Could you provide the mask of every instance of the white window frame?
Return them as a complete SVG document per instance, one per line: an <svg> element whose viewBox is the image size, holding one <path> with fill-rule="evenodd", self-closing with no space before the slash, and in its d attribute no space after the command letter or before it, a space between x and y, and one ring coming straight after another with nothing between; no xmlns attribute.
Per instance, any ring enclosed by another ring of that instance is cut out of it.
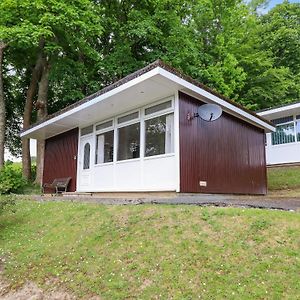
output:
<svg viewBox="0 0 300 300"><path fill-rule="evenodd" d="M92 136L95 143L93 151L95 155L92 158L90 163L94 165L95 167L112 165L143 160L147 160L165 157L174 156L175 154L175 100L174 95L172 95L159 100L147 105L131 110L107 119L102 120L96 123L84 126L80 128L79 137L90 137ZM145 121L161 116L171 114L174 113L173 123L174 121L173 131L174 129L173 135L174 143L173 152L145 157L145 144L146 138L145 125ZM119 135L118 130L121 128L132 125L138 123L140 124L140 153L139 158L135 158L123 160L117 160L118 151ZM105 133L113 130L114 138L114 146L113 161L104 163L96 163L96 155L97 139L97 135ZM160 104L171 100L171 107L146 115L145 114L146 109ZM136 112L138 113L138 117L134 119L118 124L118 119L127 115L131 114ZM93 125L93 132L87 135L81 136L81 129L87 127ZM110 121L112 121L112 126L102 129L96 131L96 126Z"/></svg>
<svg viewBox="0 0 300 300"><path fill-rule="evenodd" d="M97 122L94 126L94 132L97 134L95 135L100 134L104 132L114 130L115 125L114 127L115 122L114 118L111 118L104 120L100 122ZM112 121L112 126L107 127L102 129L97 130L96 128L97 126L105 123L109 122Z"/></svg>
<svg viewBox="0 0 300 300"><path fill-rule="evenodd" d="M117 151L114 154L114 162L117 164L141 160L141 146L142 141L141 138L141 132L142 128L141 124L142 120L141 113L141 109L134 109L136 110L132 110L120 115L115 116L115 133L114 138L115 138L114 142L116 143L116 147L113 149ZM119 138L119 129L125 127L126 127L131 125L139 123L140 125L140 147L139 152L140 150L139 156L138 158L134 158L122 160L118 160L118 156ZM137 118L118 124L118 120L121 116L122 117L136 112L138 112L138 118Z"/></svg>
<svg viewBox="0 0 300 300"><path fill-rule="evenodd" d="M116 128L125 127L126 125L130 125L139 122L141 119L141 109L137 109L126 112L120 115L118 115L114 118L115 120ZM118 123L118 119L122 117L124 117L131 114L138 112L138 117L121 123Z"/></svg>
<svg viewBox="0 0 300 300"><path fill-rule="evenodd" d="M174 99L173 97L169 97L153 103L144 107L143 106L142 112L143 110L143 120L146 121L146 120L154 118L160 116L172 113L174 113ZM151 114L146 115L145 113L146 109L160 104L169 101L171 101L171 107L155 112Z"/></svg>
<svg viewBox="0 0 300 300"><path fill-rule="evenodd" d="M105 165L105 166L114 164L115 154L114 152L115 148L115 126L114 128L115 120L112 118L96 123L94 126L94 131L95 135L94 137L95 141L94 158L94 166L101 166ZM97 136L111 131L113 131L113 137L114 135L113 142L113 161L111 162L96 163L96 159L97 143ZM96 126L97 126L110 121L112 121L112 126L107 127L99 130L96 130Z"/></svg>
<svg viewBox="0 0 300 300"><path fill-rule="evenodd" d="M272 144L272 133L270 133L271 137L270 142L270 146L275 147L280 147L284 146L293 145L300 143L300 141L297 140L297 122L299 122L300 124L300 119L297 119L296 116L300 114L298 113L295 114L286 116L284 117L292 116L293 118L293 120L291 121L280 123L275 125L275 127L281 126L284 125L293 124L294 126L294 136L295 140L294 142L284 143L276 144ZM276 133L275 131L274 133Z"/></svg>
<svg viewBox="0 0 300 300"><path fill-rule="evenodd" d="M142 110L143 116L142 120L143 126L143 131L140 132L143 134L143 147L141 147L142 153L141 153L144 160L147 160L159 158L174 156L175 154L175 116L174 112L175 110L174 97L168 97L163 99L145 106ZM154 155L146 157L145 155L146 135L146 130L145 121L158 117L166 115L170 115L168 114L173 114L173 144L174 142L173 148L173 152L166 153L162 154ZM168 101L171 101L171 107L155 112L151 114L145 115L145 110L150 107L155 106Z"/></svg>
<svg viewBox="0 0 300 300"><path fill-rule="evenodd" d="M94 124L89 124L89 125L81 127L80 129L79 136L80 138L89 137L93 135L95 131L95 129ZM93 129L92 132L84 135L82 135L82 129L89 127L92 126Z"/></svg>

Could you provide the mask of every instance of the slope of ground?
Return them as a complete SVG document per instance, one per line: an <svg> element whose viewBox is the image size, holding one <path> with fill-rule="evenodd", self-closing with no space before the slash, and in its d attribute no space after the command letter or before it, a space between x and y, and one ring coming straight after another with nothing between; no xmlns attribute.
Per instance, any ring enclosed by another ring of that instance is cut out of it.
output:
<svg viewBox="0 0 300 300"><path fill-rule="evenodd" d="M281 197L300 197L300 166L292 166L290 167L284 167L268 168L268 187L270 195L277 195Z"/></svg>
<svg viewBox="0 0 300 300"><path fill-rule="evenodd" d="M293 298L300 293L299 271L300 265L299 235L300 229L300 213L250 209L204 207L176 205L162 205L110 206L78 203L18 201L16 213L6 213L0 216L0 255L4 268L2 273L9 285L9 290L19 290L31 284L36 284L47 293L55 289L80 298L89 298L95 296L100 299L194 299L198 298L211 299L274 299Z"/></svg>

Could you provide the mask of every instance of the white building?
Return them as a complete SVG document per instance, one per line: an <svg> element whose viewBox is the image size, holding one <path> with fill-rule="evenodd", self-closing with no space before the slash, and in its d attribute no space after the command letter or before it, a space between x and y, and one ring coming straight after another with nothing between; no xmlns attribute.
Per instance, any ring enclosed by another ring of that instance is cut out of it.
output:
<svg viewBox="0 0 300 300"><path fill-rule="evenodd" d="M274 131L275 127L263 118L258 116L162 62L158 60L153 63L133 73L105 88L48 117L42 122L36 124L21 133L21 137L46 140L43 177L43 183L51 183L56 179L69 179L69 183L68 192L155 192L160 191L212 193L267 194L266 168L264 142L266 132ZM213 111L209 120L199 118L199 108L206 104L214 104L221 109L222 113L220 117L212 122Z"/></svg>
<svg viewBox="0 0 300 300"><path fill-rule="evenodd" d="M257 114L272 122L276 127L276 132L266 134L266 159L267 165L294 164L300 164L300 102L295 103L262 111Z"/></svg>

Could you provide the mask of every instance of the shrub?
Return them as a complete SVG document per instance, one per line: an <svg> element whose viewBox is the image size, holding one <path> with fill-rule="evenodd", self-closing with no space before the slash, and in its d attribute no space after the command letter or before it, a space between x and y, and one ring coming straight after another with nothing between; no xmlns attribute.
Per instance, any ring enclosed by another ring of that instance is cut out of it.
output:
<svg viewBox="0 0 300 300"><path fill-rule="evenodd" d="M26 184L26 181L23 179L21 169L18 168L14 168L14 166L10 164L4 166L0 172L0 194L5 194L18 192L22 190Z"/></svg>
<svg viewBox="0 0 300 300"><path fill-rule="evenodd" d="M34 181L36 177L36 164L32 164L31 167L31 181Z"/></svg>

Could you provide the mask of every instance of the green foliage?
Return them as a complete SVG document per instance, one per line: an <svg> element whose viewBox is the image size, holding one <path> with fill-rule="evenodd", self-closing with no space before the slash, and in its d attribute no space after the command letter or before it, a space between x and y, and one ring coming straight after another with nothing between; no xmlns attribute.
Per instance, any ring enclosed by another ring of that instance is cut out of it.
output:
<svg viewBox="0 0 300 300"><path fill-rule="evenodd" d="M263 15L258 14L259 9L265 6L267 1L261 0L244 1L240 0L140 0L108 0L98 1L86 0L64 1L1 0L0 5L0 39L8 44L4 59L4 74L5 97L11 103L7 108L7 145L13 153L20 154L20 142L18 135L26 94L33 68L40 53L47 58L50 66L48 112L53 113L69 105L159 58L237 102L255 110L296 101L300 98L300 4L285 1ZM32 122L36 121L36 110L33 111Z"/></svg>
<svg viewBox="0 0 300 300"><path fill-rule="evenodd" d="M20 192L24 187L26 185L26 181L24 180L22 176L22 172L20 168L16 168L13 164L8 164L3 167L0 172L0 194L4 194Z"/></svg>
<svg viewBox="0 0 300 300"><path fill-rule="evenodd" d="M268 228L270 225L271 227L271 222L263 219L257 219L259 220L255 220L250 226L251 230L256 231L264 230Z"/></svg>
<svg viewBox="0 0 300 300"><path fill-rule="evenodd" d="M21 125L20 121L24 108L24 103L33 68L40 53L54 71L50 73L49 109L50 113L80 99L84 95L83 90L88 93L93 92L83 87L87 82L84 75L87 71L87 66L95 63L99 56L94 46L95 39L101 34L102 28L100 21L100 8L92 1L87 0L65 1L36 1L26 0L22 1L12 0L1 0L0 5L0 41L4 41L8 46L5 52L4 62L5 96L12 103L8 107L6 133L6 146L15 154L20 154L20 141L18 134ZM75 66L85 66L76 74L68 79L65 73L66 64L63 60L72 61ZM32 116L32 121L36 121L36 111L34 106L34 112ZM65 102L65 97L72 89L76 90L69 96ZM74 84L75 79L79 84ZM63 97L60 96L64 90ZM72 80L69 86L67 83ZM71 102L69 97L73 97ZM60 81L61 77L65 79Z"/></svg>
<svg viewBox="0 0 300 300"><path fill-rule="evenodd" d="M16 197L13 195L9 195L3 196L4 195L0 196L0 215L6 211L7 212L15 212L16 210Z"/></svg>

